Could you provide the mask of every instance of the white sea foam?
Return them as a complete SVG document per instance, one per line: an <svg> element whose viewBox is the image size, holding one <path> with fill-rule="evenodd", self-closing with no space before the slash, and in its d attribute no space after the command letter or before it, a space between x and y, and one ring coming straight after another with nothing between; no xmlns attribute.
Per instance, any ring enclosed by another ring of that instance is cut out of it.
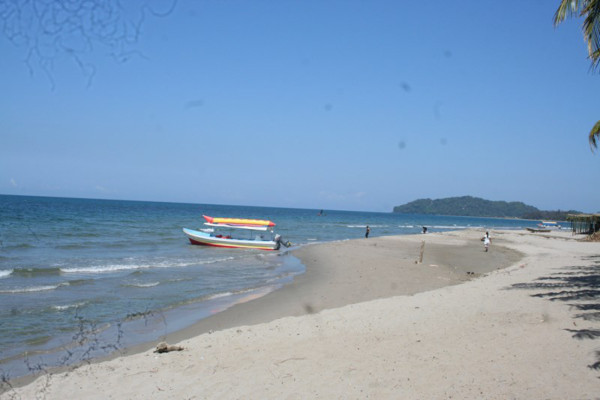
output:
<svg viewBox="0 0 600 400"><path fill-rule="evenodd" d="M126 270L148 268L151 266L129 265L104 265L106 266L84 267L61 268L61 273L87 273L92 274L105 273L116 272Z"/></svg>
<svg viewBox="0 0 600 400"><path fill-rule="evenodd" d="M87 303L84 302L79 302L79 303L64 305L57 305L50 307L58 311L62 311L83 306Z"/></svg>
<svg viewBox="0 0 600 400"><path fill-rule="evenodd" d="M127 285L129 286L143 288L153 287L158 285L161 283L159 282L150 282L148 283L134 283Z"/></svg>
<svg viewBox="0 0 600 400"><path fill-rule="evenodd" d="M215 299L220 298L231 296L235 293L231 292L221 292L223 293L219 293L212 295L206 297L206 300L211 300Z"/></svg>
<svg viewBox="0 0 600 400"><path fill-rule="evenodd" d="M346 227L351 228L366 228L367 225L366 224L364 225L346 225ZM385 228L390 227L387 225L369 225L370 228Z"/></svg>
<svg viewBox="0 0 600 400"><path fill-rule="evenodd" d="M233 291L228 291L206 296L204 300L211 300L237 295L243 295L249 293L255 292L256 290L261 288L254 288L250 288Z"/></svg>
<svg viewBox="0 0 600 400"><path fill-rule="evenodd" d="M56 285L33 286L32 287L18 288L12 289L0 290L0 293L10 294L25 293L37 292L54 290L62 286L67 286L70 284L67 282Z"/></svg>
<svg viewBox="0 0 600 400"><path fill-rule="evenodd" d="M209 264L221 262L230 261L235 259L235 257L226 257L224 258L200 261L194 261L193 263L189 263L188 265L185 266L191 265L204 264Z"/></svg>
<svg viewBox="0 0 600 400"><path fill-rule="evenodd" d="M210 264L234 260L236 257L223 257L225 258L211 259L200 261L197 260L184 262L178 262L174 263L170 261L165 262L142 264L113 264L97 266L83 267L61 268L61 272L66 273L100 274L105 273L111 273L130 270L136 270L156 268L167 268L186 267L198 265Z"/></svg>
<svg viewBox="0 0 600 400"><path fill-rule="evenodd" d="M12 269L8 270L0 270L0 279L5 278L11 275L13 271Z"/></svg>
<svg viewBox="0 0 600 400"><path fill-rule="evenodd" d="M472 226L449 225L435 225L430 228L439 229L464 229L475 228L479 228L481 227Z"/></svg>

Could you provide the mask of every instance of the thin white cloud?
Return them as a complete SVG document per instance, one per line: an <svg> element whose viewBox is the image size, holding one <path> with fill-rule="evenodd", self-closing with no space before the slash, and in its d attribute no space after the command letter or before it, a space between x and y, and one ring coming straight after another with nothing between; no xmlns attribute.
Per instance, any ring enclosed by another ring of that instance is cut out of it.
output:
<svg viewBox="0 0 600 400"><path fill-rule="evenodd" d="M16 188L17 186L18 188L18 185L15 179L13 178L10 179L10 184L11 186Z"/></svg>

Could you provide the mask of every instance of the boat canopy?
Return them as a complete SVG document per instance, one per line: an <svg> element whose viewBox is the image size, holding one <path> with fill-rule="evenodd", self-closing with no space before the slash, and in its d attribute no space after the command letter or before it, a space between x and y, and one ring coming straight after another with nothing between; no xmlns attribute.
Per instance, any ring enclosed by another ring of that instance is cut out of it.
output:
<svg viewBox="0 0 600 400"><path fill-rule="evenodd" d="M266 231L270 228L266 226L251 226L237 225L233 225L221 223L215 223L206 222L204 225L217 227L222 228L243 229L251 230L256 231Z"/></svg>
<svg viewBox="0 0 600 400"><path fill-rule="evenodd" d="M558 226L558 223L554 221L541 221L541 224L539 225L548 226Z"/></svg>
<svg viewBox="0 0 600 400"><path fill-rule="evenodd" d="M273 227L276 225L272 221L264 220L253 219L231 218L225 218L211 217L204 215L203 216L208 223L215 224L234 226L257 227Z"/></svg>

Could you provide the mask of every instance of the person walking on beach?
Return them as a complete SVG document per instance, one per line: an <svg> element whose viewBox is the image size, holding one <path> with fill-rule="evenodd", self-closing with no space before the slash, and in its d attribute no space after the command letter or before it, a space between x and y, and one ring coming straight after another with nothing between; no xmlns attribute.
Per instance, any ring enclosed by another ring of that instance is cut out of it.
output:
<svg viewBox="0 0 600 400"><path fill-rule="evenodd" d="M486 233L482 240L484 242L485 252L488 252L488 249L491 242L491 240L489 236L489 232L486 232Z"/></svg>
<svg viewBox="0 0 600 400"><path fill-rule="evenodd" d="M370 227L367 225L366 227L365 238L368 238L370 231Z"/></svg>

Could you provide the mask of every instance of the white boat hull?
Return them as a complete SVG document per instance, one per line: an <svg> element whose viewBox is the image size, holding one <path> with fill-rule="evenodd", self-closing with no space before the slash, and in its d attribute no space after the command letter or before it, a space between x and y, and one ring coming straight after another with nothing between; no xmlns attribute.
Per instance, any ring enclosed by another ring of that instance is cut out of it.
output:
<svg viewBox="0 0 600 400"><path fill-rule="evenodd" d="M273 240L238 239L226 237L220 237L212 235L209 233L183 228L183 232L187 235L191 244L227 248L241 248L267 250L279 250L280 244Z"/></svg>

